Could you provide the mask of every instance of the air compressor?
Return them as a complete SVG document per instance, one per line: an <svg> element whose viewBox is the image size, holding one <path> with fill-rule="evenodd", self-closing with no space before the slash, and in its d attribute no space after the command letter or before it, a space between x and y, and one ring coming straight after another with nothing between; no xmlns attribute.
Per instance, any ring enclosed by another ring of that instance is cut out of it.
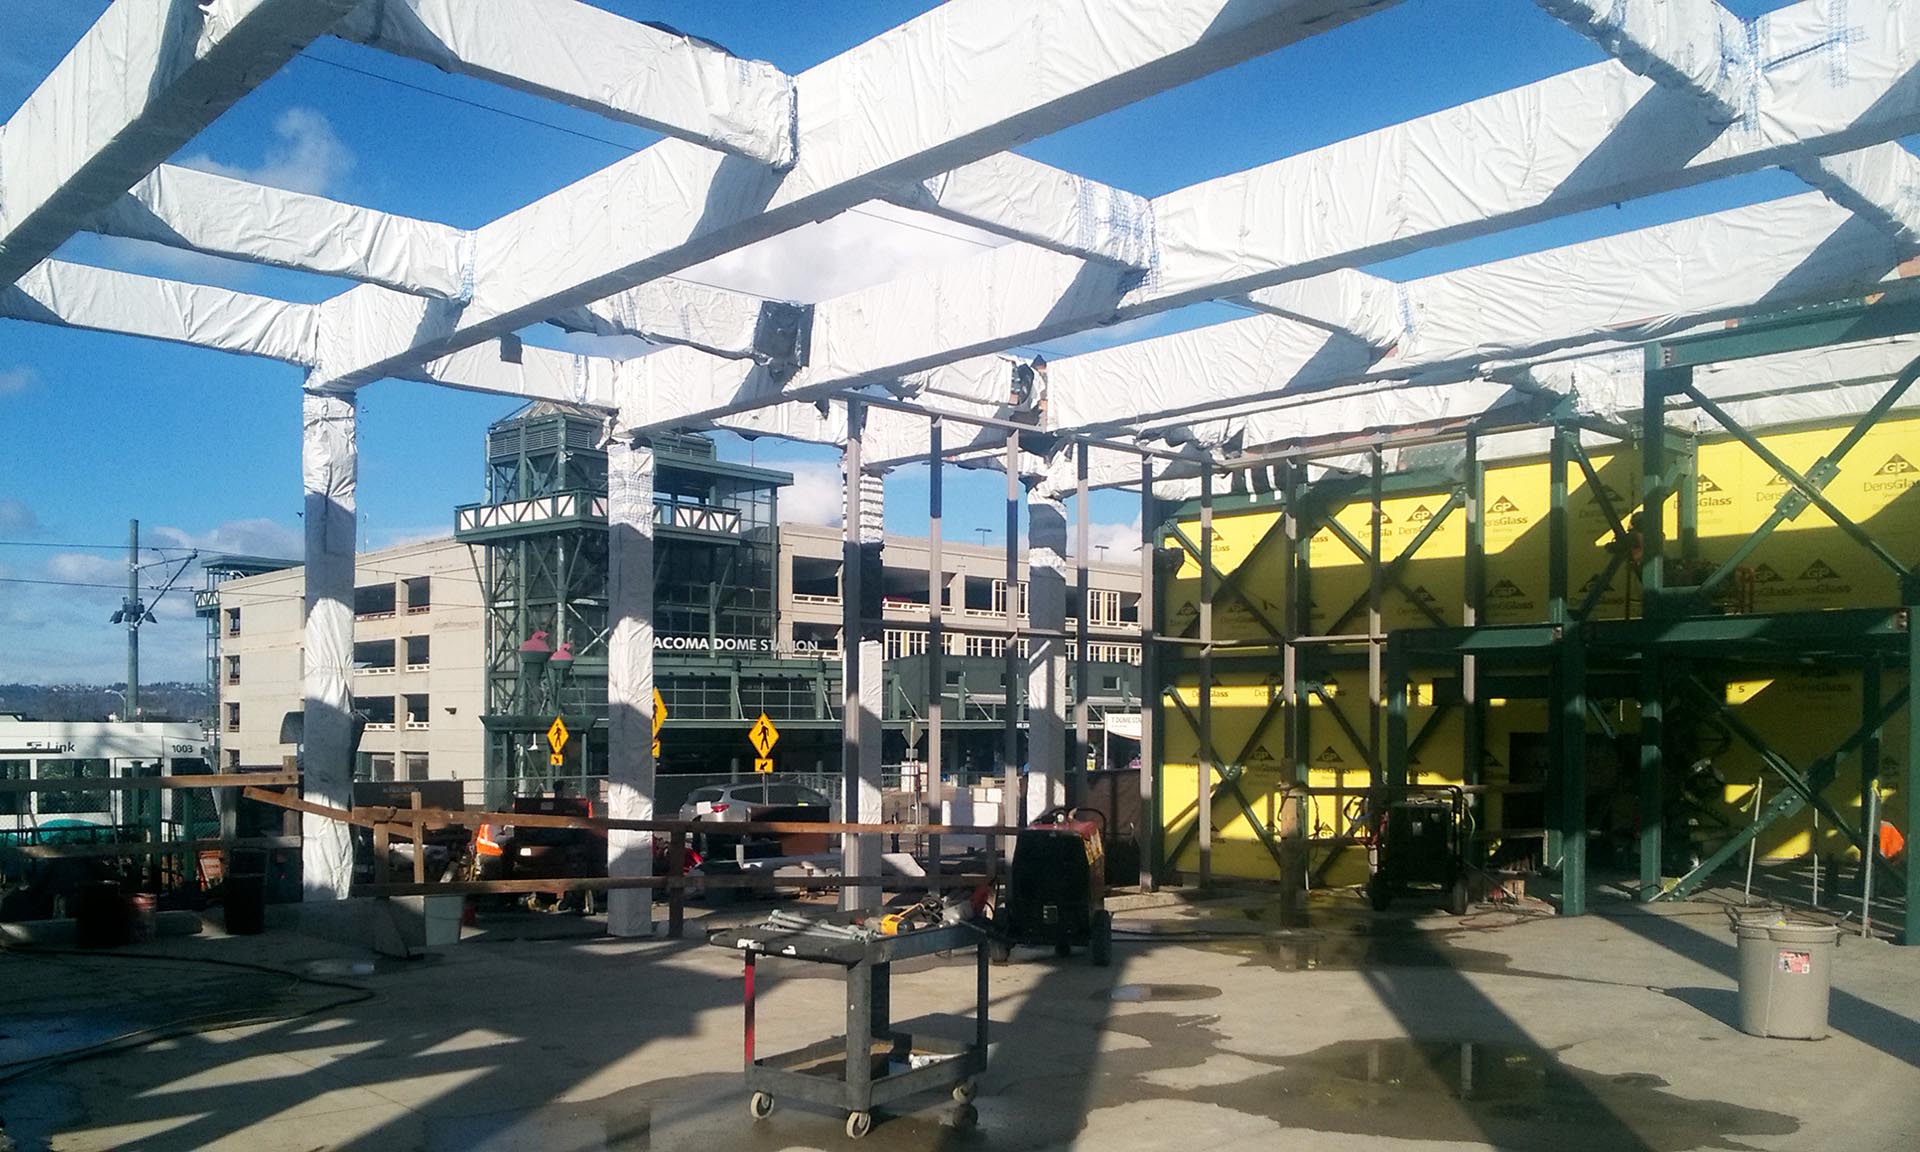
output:
<svg viewBox="0 0 1920 1152"><path fill-rule="evenodd" d="M994 916L995 959L1005 962L1013 946L1053 947L1059 956L1069 955L1074 947L1085 947L1094 965L1103 967L1111 963L1112 915L1105 907L1105 816L1094 809L1057 807L1047 810L1018 833L1004 891Z"/></svg>

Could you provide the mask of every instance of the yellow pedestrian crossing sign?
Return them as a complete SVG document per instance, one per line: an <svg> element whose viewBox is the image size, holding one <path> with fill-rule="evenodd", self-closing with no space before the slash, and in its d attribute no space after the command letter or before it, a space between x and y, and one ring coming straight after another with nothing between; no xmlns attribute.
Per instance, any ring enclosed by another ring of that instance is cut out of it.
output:
<svg viewBox="0 0 1920 1152"><path fill-rule="evenodd" d="M653 691L652 734L657 740L662 726L668 715L667 708L657 686Z"/></svg>
<svg viewBox="0 0 1920 1152"><path fill-rule="evenodd" d="M748 733L749 740L761 759L766 759L779 738L778 729L763 711Z"/></svg>
<svg viewBox="0 0 1920 1152"><path fill-rule="evenodd" d="M546 733L546 737L554 756L560 754L568 740L570 734L562 718L556 716Z"/></svg>

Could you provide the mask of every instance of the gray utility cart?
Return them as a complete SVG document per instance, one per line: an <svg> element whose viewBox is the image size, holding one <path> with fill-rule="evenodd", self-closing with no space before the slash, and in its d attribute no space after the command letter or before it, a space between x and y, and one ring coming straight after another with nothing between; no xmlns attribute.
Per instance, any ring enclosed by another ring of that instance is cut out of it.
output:
<svg viewBox="0 0 1920 1152"><path fill-rule="evenodd" d="M788 1097L846 1111L846 1135L857 1140L871 1130L875 1109L915 1095L949 1090L957 1105L950 1122L965 1131L978 1120L972 1103L979 1074L985 1069L988 1040L988 937L981 928L965 923L924 928L890 936L868 933L849 912L805 917L776 911L767 922L711 932L709 942L744 954L745 1085L751 1093L749 1108L754 1119L765 1119L779 1098ZM846 1034L763 1059L755 1054L755 964L760 955L838 966L846 972ZM976 952L975 1035L971 1043L893 1031L890 1018L890 977L892 961L967 949ZM871 913L868 920L877 926L881 917Z"/></svg>

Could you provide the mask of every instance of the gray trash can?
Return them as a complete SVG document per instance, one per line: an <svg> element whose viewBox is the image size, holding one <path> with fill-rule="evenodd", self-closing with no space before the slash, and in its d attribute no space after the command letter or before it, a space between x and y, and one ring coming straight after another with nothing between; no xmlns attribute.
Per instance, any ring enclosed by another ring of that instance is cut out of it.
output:
<svg viewBox="0 0 1920 1152"><path fill-rule="evenodd" d="M1755 1036L1796 1039L1821 1039L1827 1034L1832 956L1840 934L1838 926L1790 921L1777 914L1741 917L1734 924L1739 953L1739 1005L1741 1030Z"/></svg>

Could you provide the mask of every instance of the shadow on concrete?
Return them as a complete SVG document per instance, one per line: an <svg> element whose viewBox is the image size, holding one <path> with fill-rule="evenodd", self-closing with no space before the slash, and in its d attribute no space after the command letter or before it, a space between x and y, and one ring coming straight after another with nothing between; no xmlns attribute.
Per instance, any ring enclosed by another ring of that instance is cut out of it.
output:
<svg viewBox="0 0 1920 1152"><path fill-rule="evenodd" d="M1830 1023L1835 1030L1915 1067L1920 1069L1920 1022L1835 987L1831 992ZM1732 942L1692 928L1678 919L1641 910L1620 909L1599 913L1635 934L1674 953L1703 964L1737 985L1738 973L1738 950ZM1713 996L1698 996L1691 1000L1681 993L1715 991L1707 989L1673 989L1671 994L1736 1027L1737 1007L1730 1010ZM1723 996L1734 997L1732 990L1722 990ZM1844 941L1840 961L1844 963Z"/></svg>

